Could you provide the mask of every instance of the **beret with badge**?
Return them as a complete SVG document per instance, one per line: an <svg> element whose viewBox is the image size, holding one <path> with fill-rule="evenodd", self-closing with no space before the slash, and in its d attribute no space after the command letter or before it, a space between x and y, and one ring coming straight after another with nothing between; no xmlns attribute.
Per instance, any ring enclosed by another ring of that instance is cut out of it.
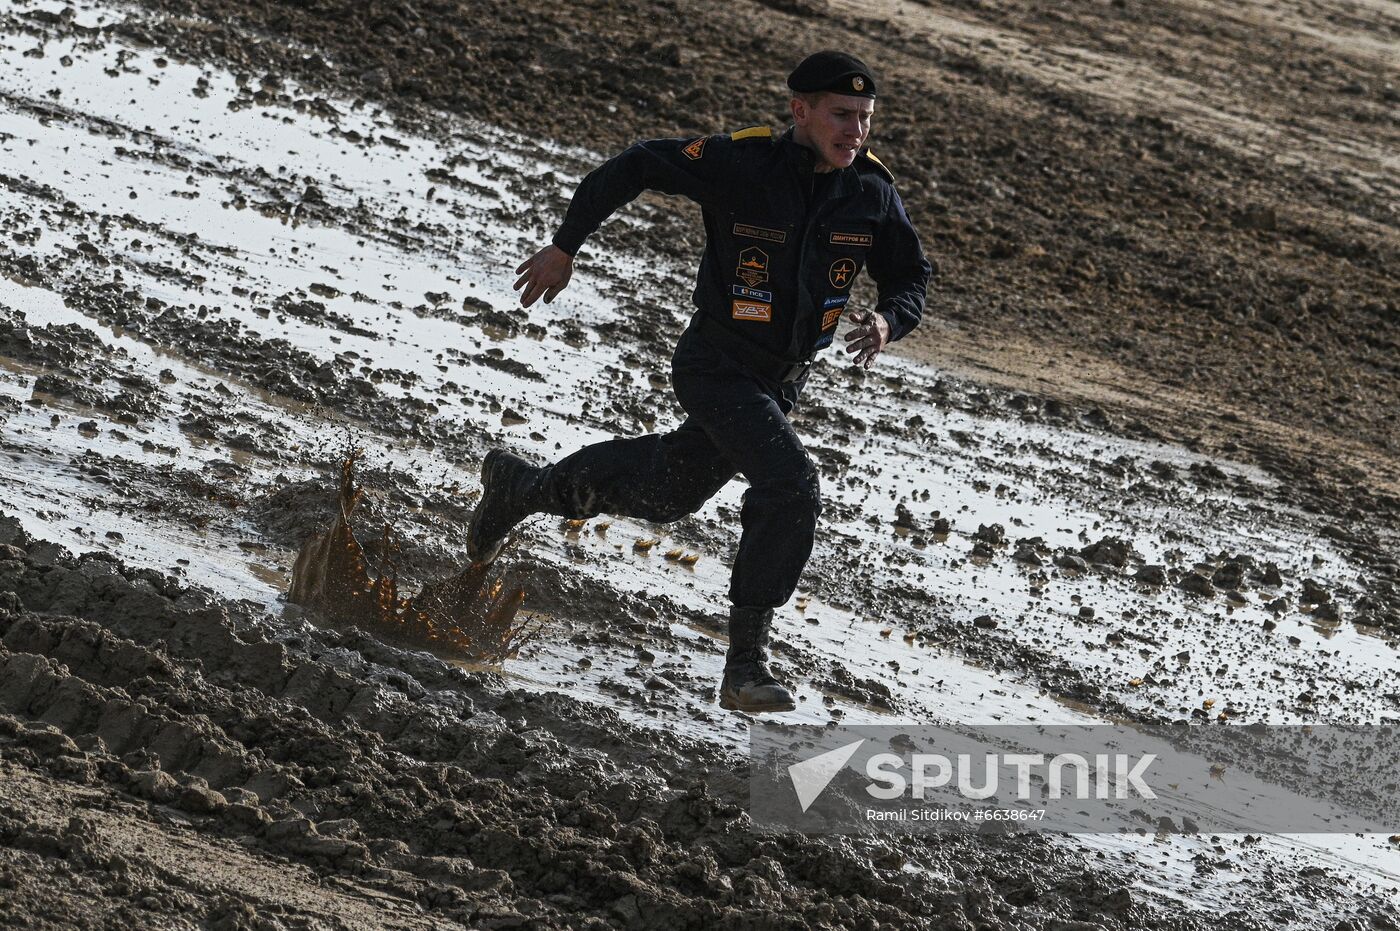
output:
<svg viewBox="0 0 1400 931"><path fill-rule="evenodd" d="M804 59L789 75L787 82L789 89L798 93L830 92L873 99L876 95L876 84L870 69L861 61L853 56L839 51L828 50L815 53Z"/></svg>

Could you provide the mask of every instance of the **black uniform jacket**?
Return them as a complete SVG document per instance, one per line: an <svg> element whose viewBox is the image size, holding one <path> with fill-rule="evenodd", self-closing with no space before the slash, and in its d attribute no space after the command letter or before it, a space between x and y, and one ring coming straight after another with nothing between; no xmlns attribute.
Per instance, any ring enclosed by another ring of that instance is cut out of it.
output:
<svg viewBox="0 0 1400 931"><path fill-rule="evenodd" d="M878 289L877 311L889 321L892 339L899 339L920 322L931 268L886 168L864 148L850 167L814 176L815 153L792 140L792 129L777 137L765 126L723 135L638 142L594 170L580 184L553 243L571 256L612 213L647 189L684 196L701 205L708 240L693 297L705 325L715 324L757 346L768 358L800 363L831 343L857 273L868 267Z"/></svg>

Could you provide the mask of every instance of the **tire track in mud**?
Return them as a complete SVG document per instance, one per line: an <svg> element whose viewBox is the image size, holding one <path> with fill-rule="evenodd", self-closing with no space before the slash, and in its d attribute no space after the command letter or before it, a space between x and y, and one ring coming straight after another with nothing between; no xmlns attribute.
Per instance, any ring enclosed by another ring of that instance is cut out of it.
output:
<svg viewBox="0 0 1400 931"><path fill-rule="evenodd" d="M979 895L869 865L873 850L858 843L757 835L745 830L741 804L744 766L699 746L661 748L615 720L606 722L605 752L568 749L557 736L593 729L599 713L563 698L492 689L486 680L423 660L411 676L400 656L362 635L282 628L149 573L90 556L75 560L7 524L0 571L8 596L0 627L0 765L37 767L72 784L107 787L150 804L133 809L141 817L172 818L208 837L236 840L256 858L285 857L318 873L419 905L442 917L480 926L607 927L610 916L630 927L748 926L781 912L792 926L893 922L901 927L942 926L1003 911L1023 927L1040 927L1062 906L1055 883L1077 883L1082 867L1037 837L940 843L940 862L984 860ZM76 861L97 857L80 817L58 832L36 829L23 814L0 818L0 834L13 849ZM179 891L172 878L145 875L147 908L168 907ZM216 900L194 906L212 918L239 911ZM204 880L227 898L238 884ZM1105 899L1132 901L1125 889L1104 889ZM394 662L368 674L373 657ZM1084 912L1090 901L1076 895L1072 908Z"/></svg>

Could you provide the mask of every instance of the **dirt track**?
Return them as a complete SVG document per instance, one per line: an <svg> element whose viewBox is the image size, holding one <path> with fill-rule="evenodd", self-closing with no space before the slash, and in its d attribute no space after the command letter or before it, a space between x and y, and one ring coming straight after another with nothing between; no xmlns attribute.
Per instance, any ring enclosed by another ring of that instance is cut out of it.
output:
<svg viewBox="0 0 1400 931"><path fill-rule="evenodd" d="M1071 389L1085 368L1173 432L1211 446L1273 441L1268 429L1282 421L1307 446L1365 470L1375 486L1395 495L1400 437L1396 328L1400 307L1399 165L1400 120L1399 18L1384 4L1290 3L1268 7L1179 2L1066 4L792 3L611 2L569 4L258 2L196 0L154 6L234 23L247 32L195 29L186 47L222 52L244 67L315 80L329 77L321 58L300 56L307 41L334 63L334 81L396 104L424 103L606 152L640 136L689 134L783 121L785 71L811 47L844 44L877 64L886 88L874 137L943 273L931 325L908 348L936 360L953 354L1005 368L1002 347L1046 361L1073 355L1073 371L1051 376L1060 390ZM1135 384L1144 372L1171 401L1156 403ZM658 239L694 250L693 229Z"/></svg>
<svg viewBox="0 0 1400 931"><path fill-rule="evenodd" d="M926 327L870 377L825 364L798 426L821 466L829 511L798 607L783 612L777 660L801 690L803 720L1090 718L1389 721L1396 712L1396 312L1394 20L1384 7L1291 8L1254 18L1201 5L985 6L870 5L669 3L660 36L652 5L550 6L199 3L108 10L18 6L4 15L3 218L13 244L0 248L0 415L4 420L0 546L0 919L22 927L791 927L1120 928L1395 927L1393 853L1381 837L1345 853L1231 838L946 837L881 843L754 834L747 826L743 720L711 705L722 643L711 625L735 531L736 488L696 518L664 528L534 522L510 553L553 637L500 668L458 664L302 618L275 601L296 546L330 514L335 456L350 438L372 447L365 521L392 520L407 532L402 569L419 582L458 568L480 453L501 441L541 457L577 438L664 428L674 419L663 364L682 319L697 231L686 209L649 197L601 235L568 298L527 315L511 309L504 268L549 233L574 177L628 138L774 122L783 63L810 46L848 41L886 74L875 147L892 165L944 276ZM735 102L736 75L756 82L754 110ZM668 548L702 555L693 570L661 556Z"/></svg>
<svg viewBox="0 0 1400 931"><path fill-rule="evenodd" d="M546 4L193 2L152 5L237 25L238 32L197 28L184 35L185 48L210 50L248 69L353 88L394 108L448 110L594 150L613 151L638 137L712 132L754 123L783 124L785 69L814 46L844 45L878 64L886 88L873 144L890 166L941 274L929 321L897 350L980 380L1105 408L1120 427L1259 465L1295 485L1305 508L1351 521L1400 513L1400 278L1400 64L1400 19L1385 5L1338 3L1247 5L1104 3L1056 6L888 1L875 6L821 0L718 7L700 2L665 2L662 32L650 3ZM685 207L663 230L630 243L688 258L699 253L696 224ZM564 202L542 193L543 226L555 223ZM158 43L161 28L132 25L124 31ZM304 55L310 35L322 55Z"/></svg>

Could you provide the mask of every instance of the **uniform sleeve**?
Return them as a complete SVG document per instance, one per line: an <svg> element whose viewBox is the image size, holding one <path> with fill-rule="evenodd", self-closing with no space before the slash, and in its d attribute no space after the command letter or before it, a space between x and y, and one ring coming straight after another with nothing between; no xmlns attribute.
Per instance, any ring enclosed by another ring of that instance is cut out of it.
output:
<svg viewBox="0 0 1400 931"><path fill-rule="evenodd" d="M726 176L732 150L729 137L721 135L691 139L663 139L638 142L597 168L585 177L577 188L561 226L552 243L570 255L576 255L583 243L610 216L645 190L683 196L702 205L715 202Z"/></svg>
<svg viewBox="0 0 1400 931"><path fill-rule="evenodd" d="M876 310L884 316L889 324L891 341L900 339L919 324L924 309L927 287L934 270L923 251L917 235L908 217L898 193L890 189L890 202L876 239L876 246L867 262L867 267L877 286L878 297Z"/></svg>

